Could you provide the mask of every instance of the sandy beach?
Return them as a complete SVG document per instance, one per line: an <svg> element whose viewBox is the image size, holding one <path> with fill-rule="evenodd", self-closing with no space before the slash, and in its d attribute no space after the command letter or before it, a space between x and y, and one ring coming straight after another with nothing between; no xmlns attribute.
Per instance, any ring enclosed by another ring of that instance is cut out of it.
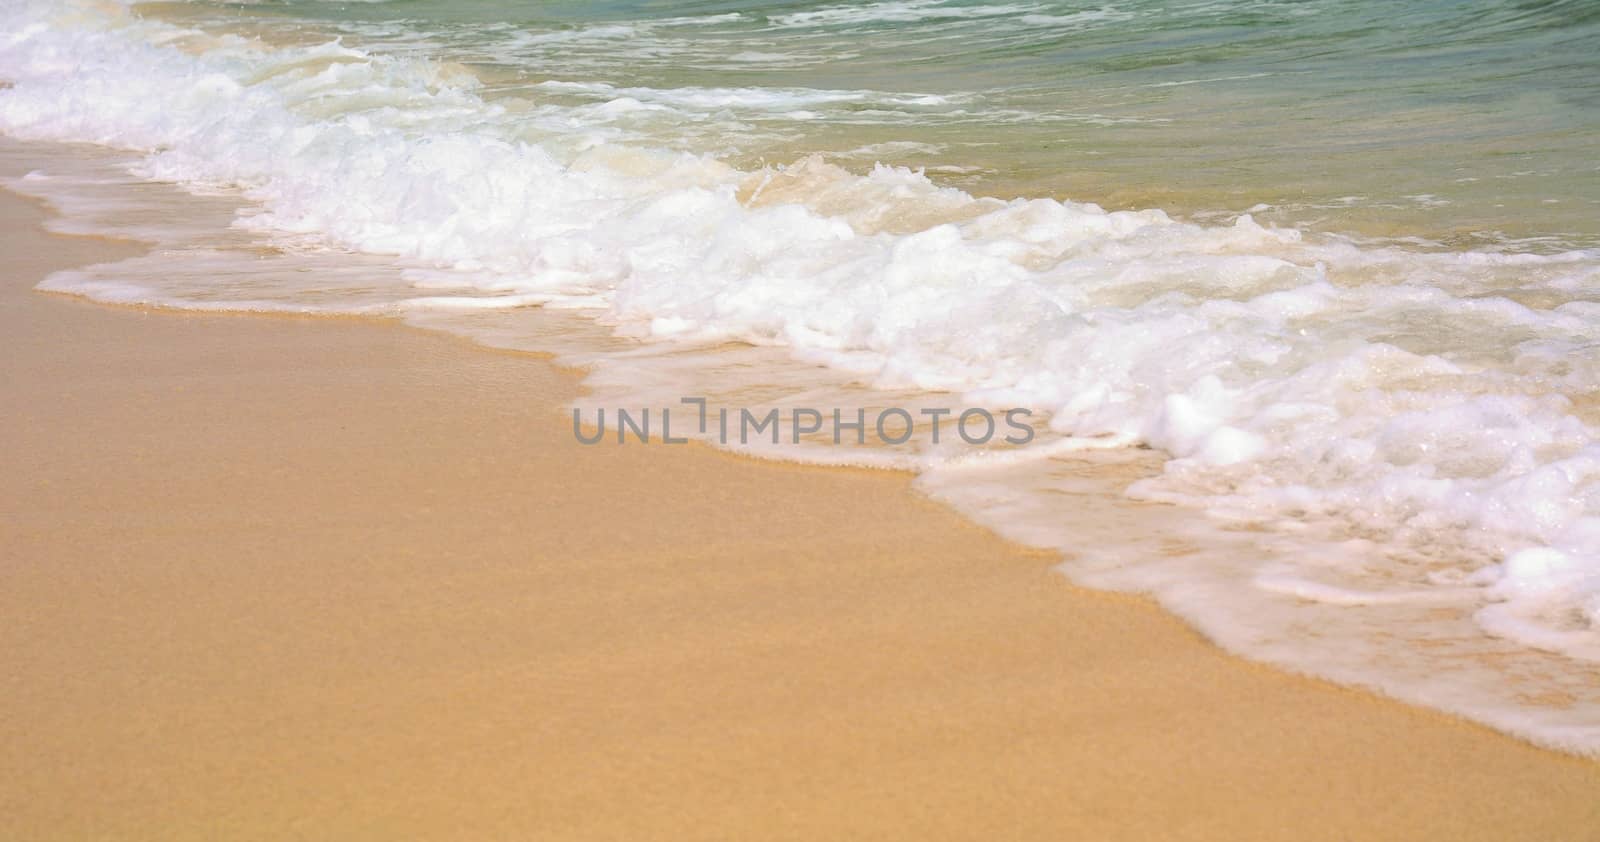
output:
<svg viewBox="0 0 1600 842"><path fill-rule="evenodd" d="M1054 557L1008 544L911 492L907 475L750 462L698 446L578 447L561 408L579 381L545 362L377 321L184 314L102 306L30 289L47 271L137 252L134 245L45 234L39 207L6 193L0 196L4 392L0 602L0 836L12 839L1486 839L1592 840L1600 823L1600 764L1533 748L1480 726L1230 658L1142 599L1079 591L1052 570Z"/></svg>

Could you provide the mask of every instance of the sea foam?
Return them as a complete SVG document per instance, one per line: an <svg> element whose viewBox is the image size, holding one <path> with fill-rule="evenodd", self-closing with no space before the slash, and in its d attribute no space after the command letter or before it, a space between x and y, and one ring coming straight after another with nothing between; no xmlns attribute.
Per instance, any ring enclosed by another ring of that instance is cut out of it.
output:
<svg viewBox="0 0 1600 842"><path fill-rule="evenodd" d="M54 199L71 216L162 244L156 255L54 275L42 287L106 300L195 308L392 314L499 345L549 349L591 369L592 401L666 402L695 393L731 401L855 405L888 402L1030 407L1047 420L1038 442L1017 452L944 445L852 453L821 446L768 449L763 455L912 468L922 488L1008 536L1064 552L1063 571L1090 585L1148 591L1226 648L1463 714L1552 747L1600 753L1600 343L1595 342L1600 253L1404 248L1260 225L1249 214L1203 226L1154 210L1110 212L1090 203L978 198L891 166L854 174L815 158L757 171L619 138L602 110L487 97L470 74L446 64L367 52L341 43L285 47L177 28L102 5L10 2L0 43L0 129L19 139L88 142L133 152L133 175L243 202L229 229L196 230L126 212L143 201L112 171L61 164L11 186ZM592 84L615 109L672 105L674 99ZM790 93L685 90L677 104L715 96L737 106ZM578 312L613 338L551 322L540 309Z"/></svg>

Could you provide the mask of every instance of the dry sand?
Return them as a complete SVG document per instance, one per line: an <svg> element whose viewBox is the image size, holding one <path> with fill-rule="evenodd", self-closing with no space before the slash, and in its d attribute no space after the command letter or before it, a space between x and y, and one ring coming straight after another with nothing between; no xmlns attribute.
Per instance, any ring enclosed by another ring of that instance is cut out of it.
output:
<svg viewBox="0 0 1600 842"><path fill-rule="evenodd" d="M560 407L577 382L544 362L380 322L176 314L104 307L30 291L46 270L111 257L126 246L43 234L37 207L0 195L0 336L4 337L0 430L0 839L993 840L1052 839L1594 839L1600 836L1600 764L1539 750L1474 725L1227 657L1144 600L1079 591L1051 571L1052 558L1011 546L910 491L906 475L754 463L695 446L576 446Z"/></svg>

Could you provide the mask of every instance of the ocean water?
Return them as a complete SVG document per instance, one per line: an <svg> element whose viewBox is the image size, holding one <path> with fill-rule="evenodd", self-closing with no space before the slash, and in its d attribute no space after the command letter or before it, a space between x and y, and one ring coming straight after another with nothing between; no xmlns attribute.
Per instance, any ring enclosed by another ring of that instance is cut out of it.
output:
<svg viewBox="0 0 1600 842"><path fill-rule="evenodd" d="M9 187L52 201L60 228L147 239L151 256L52 275L41 287L100 300L184 308L388 315L499 347L546 351L590 371L583 409L672 406L689 394L726 406L1029 408L1037 439L1020 449L917 438L902 447L838 446L814 437L741 447L758 456L913 469L922 489L1005 535L1062 552L1062 572L1090 586L1147 592L1230 651L1457 713L1556 749L1600 755L1600 135L1600 6L1588 0L1064 2L917 0L860 3L442 2L113 3L0 0L0 155L32 163Z"/></svg>

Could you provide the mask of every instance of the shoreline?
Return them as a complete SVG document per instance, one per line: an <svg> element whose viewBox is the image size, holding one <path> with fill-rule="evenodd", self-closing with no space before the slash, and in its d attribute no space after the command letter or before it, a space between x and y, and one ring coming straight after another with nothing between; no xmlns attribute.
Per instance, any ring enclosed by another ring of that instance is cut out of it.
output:
<svg viewBox="0 0 1600 842"><path fill-rule="evenodd" d="M1502 253L1485 244L1376 243L1265 224L1225 202L1206 220L1175 221L1167 211L1108 212L1093 203L983 200L902 167L876 167L864 178L808 156L796 165L750 168L689 138L722 119L645 101L690 90L675 83L635 101L603 82L589 105L534 85L482 88L450 71L449 56L498 28L435 44L441 18L394 22L420 49L387 50L388 35L295 50L91 10L77 23L33 3L18 18L32 22L5 63L19 85L0 101L13 136L98 142L145 152L96 180L15 186L83 210L112 232L135 229L184 246L117 264L58 274L43 286L100 300L157 302L180 308L393 313L594 367L585 384L640 395L815 395L844 408L900 391L907 399L1026 406L1050 418L1034 451L1013 457L910 444L904 459L818 446L815 461L914 465L920 489L1006 536L1059 550L1074 582L1151 594L1227 650L1457 713L1552 747L1594 756L1600 743L1600 680L1593 629L1600 536L1589 529L1588 466L1600 433L1569 401L1592 387L1586 287L1600 252ZM1172 518L1149 530L1094 523L1087 539L1076 518L1107 499L1072 462L1119 461L1133 446L1164 462L1126 496L1194 512L1192 536ZM875 96L796 122L843 129ZM538 323L565 309L589 328L549 340ZM1244 148L1178 129L1172 138L1215 153ZM225 213L217 226L193 225L188 198ZM1281 102L1260 112L1264 126L1297 123ZM928 142L918 118L893 130ZM1360 181L1324 174L1343 195ZM235 8L217 21L265 20ZM516 75L540 64L511 56Z"/></svg>
<svg viewBox="0 0 1600 842"><path fill-rule="evenodd" d="M911 490L907 474L753 461L695 444L680 448L580 447L560 410L579 391L576 377L530 355L495 352L435 333L359 319L179 313L100 305L32 291L41 275L137 246L44 233L37 205L0 190L0 236L15 259L0 291L8 354L5 482L4 650L14 654L0 714L8 782L0 786L0 813L19 837L279 838L298 831L342 837L747 838L1347 838L1578 839L1600 822L1600 763L1535 748L1470 722L1246 662L1223 652L1144 598L1079 590L1054 571L1055 555L1011 545Z"/></svg>

